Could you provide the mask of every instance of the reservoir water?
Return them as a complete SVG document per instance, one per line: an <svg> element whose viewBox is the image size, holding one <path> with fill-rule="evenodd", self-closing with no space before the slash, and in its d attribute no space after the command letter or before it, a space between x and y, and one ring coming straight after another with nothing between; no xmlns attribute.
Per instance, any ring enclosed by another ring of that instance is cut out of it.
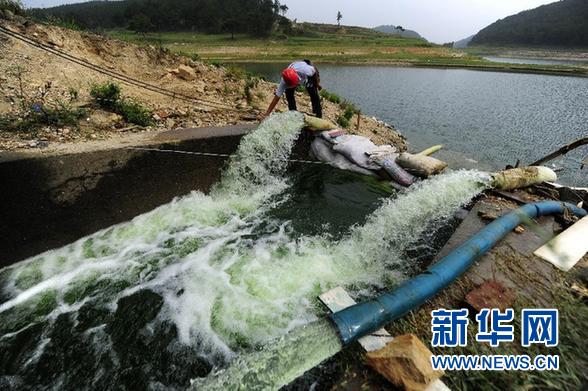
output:
<svg viewBox="0 0 588 391"><path fill-rule="evenodd" d="M436 144L446 144L446 149L438 156L449 161L453 167L475 167L483 169L500 169L509 164L514 165L518 159L527 164L582 136L588 136L588 78L451 69L407 68L380 66L355 66L323 65L319 67L323 87L352 101L367 115L375 116L393 125L407 137L414 151ZM569 185L588 186L588 169L580 170L581 160L588 155L588 147L584 147L552 162L559 171L560 181ZM251 71L277 81L284 64L240 64Z"/></svg>

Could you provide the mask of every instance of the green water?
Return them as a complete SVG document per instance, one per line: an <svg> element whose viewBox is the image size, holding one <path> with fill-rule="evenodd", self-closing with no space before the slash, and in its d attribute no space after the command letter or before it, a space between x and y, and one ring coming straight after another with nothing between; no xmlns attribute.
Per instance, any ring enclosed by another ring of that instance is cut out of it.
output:
<svg viewBox="0 0 588 391"><path fill-rule="evenodd" d="M329 214L320 198L300 201L303 187L312 184L305 169L286 176L287 158L304 122L298 112L271 116L257 130L245 137L218 185L207 195L197 191L123 224L109 228L64 247L34 257L0 271L0 389L56 389L131 388L148 389L185 388L195 379L235 362L220 381L234 385L253 380L271 389L286 383L339 350L338 342L318 319L322 314L315 296L337 285L344 285L357 300L373 295L377 290L393 286L415 268L404 254L416 244L426 243L437 224L445 220L484 188L488 175L473 171L452 172L419 184L395 198L381 198L386 191L381 185L334 173L323 183L331 189L325 194L351 206L350 198L359 197L365 204L359 209ZM352 182L367 194L353 192ZM315 349L304 354L304 345ZM353 220L357 225L342 227Z"/></svg>

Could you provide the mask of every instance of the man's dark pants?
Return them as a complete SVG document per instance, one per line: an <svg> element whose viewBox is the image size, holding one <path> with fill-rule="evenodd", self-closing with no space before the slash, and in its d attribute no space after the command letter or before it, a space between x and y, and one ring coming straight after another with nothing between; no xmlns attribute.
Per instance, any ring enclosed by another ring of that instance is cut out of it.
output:
<svg viewBox="0 0 588 391"><path fill-rule="evenodd" d="M306 87L306 88L311 100L313 112L318 118L322 118L322 109L321 105L320 98L317 87L312 85ZM289 110L293 111L297 110L297 107L295 97L296 88L290 88L285 91L286 96L288 103Z"/></svg>

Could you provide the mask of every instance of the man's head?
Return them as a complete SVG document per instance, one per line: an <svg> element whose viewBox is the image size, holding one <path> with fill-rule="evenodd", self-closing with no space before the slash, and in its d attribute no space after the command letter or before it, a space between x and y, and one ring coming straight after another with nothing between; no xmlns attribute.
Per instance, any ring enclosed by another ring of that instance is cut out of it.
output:
<svg viewBox="0 0 588 391"><path fill-rule="evenodd" d="M298 86L299 82L300 82L299 77L295 70L291 68L286 68L282 73L282 77L286 84L288 88L293 88Z"/></svg>

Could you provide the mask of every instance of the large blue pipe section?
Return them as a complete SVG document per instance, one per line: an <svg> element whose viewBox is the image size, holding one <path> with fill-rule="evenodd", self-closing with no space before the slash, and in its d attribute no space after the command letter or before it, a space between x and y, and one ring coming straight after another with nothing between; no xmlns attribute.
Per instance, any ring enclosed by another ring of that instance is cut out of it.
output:
<svg viewBox="0 0 588 391"><path fill-rule="evenodd" d="M549 201L526 205L494 221L451 253L427 269L427 271L411 279L404 283L394 291L383 294L372 300L355 305L330 315L340 334L343 344L348 344L383 327L384 325L401 317L408 312L420 306L447 286L464 272L480 257L488 251L501 239L528 218L533 218L544 215L562 214L567 210L579 217L583 217L588 214L585 210L568 203Z"/></svg>

